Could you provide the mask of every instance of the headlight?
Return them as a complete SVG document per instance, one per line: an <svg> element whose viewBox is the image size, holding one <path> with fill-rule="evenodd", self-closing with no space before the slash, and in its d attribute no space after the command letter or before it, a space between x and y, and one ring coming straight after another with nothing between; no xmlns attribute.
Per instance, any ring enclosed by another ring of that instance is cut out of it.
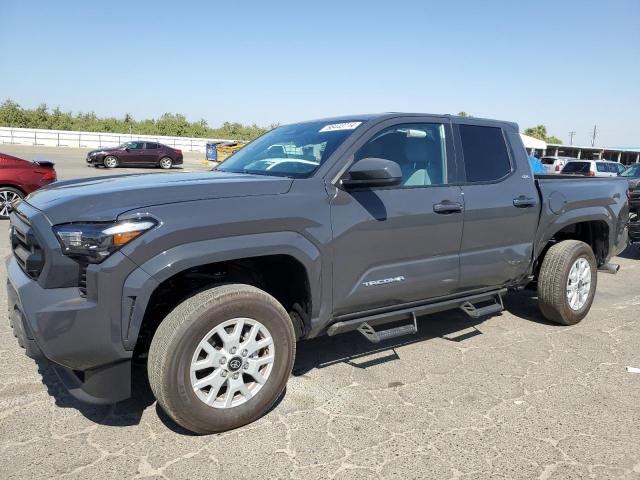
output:
<svg viewBox="0 0 640 480"><path fill-rule="evenodd" d="M157 225L156 220L146 218L138 220L130 220L114 223L105 223L67 224L55 226L54 231L62 247L63 253L68 256L81 257L91 263L100 263L112 253Z"/></svg>

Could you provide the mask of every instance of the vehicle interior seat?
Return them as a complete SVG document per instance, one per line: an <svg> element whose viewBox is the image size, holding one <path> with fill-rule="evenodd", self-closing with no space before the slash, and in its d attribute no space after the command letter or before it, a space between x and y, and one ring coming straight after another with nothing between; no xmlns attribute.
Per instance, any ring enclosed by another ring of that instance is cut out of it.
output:
<svg viewBox="0 0 640 480"><path fill-rule="evenodd" d="M431 185L431 179L427 169L427 161L429 148L425 138L419 138L407 137L404 142L404 160L401 165L401 169L403 174L402 180L402 184L406 186Z"/></svg>

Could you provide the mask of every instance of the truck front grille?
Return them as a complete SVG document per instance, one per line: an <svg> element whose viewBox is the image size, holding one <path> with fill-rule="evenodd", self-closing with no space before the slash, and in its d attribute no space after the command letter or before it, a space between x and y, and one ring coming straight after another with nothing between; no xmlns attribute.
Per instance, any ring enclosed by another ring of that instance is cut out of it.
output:
<svg viewBox="0 0 640 480"><path fill-rule="evenodd" d="M17 262L23 271L32 279L37 280L41 273L44 266L44 255L43 251L35 237L32 226L27 217L19 212L15 211L11 218L11 233L10 238L12 251Z"/></svg>

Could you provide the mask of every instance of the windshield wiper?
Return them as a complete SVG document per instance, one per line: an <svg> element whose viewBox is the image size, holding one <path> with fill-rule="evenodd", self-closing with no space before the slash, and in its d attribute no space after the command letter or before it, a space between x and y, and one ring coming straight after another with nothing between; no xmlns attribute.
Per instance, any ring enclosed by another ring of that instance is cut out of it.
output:
<svg viewBox="0 0 640 480"><path fill-rule="evenodd" d="M295 176L281 172L272 172L261 170L257 170L243 169L239 170L227 169L217 169L215 170L230 173L237 173L253 175L268 176L278 177L295 178Z"/></svg>

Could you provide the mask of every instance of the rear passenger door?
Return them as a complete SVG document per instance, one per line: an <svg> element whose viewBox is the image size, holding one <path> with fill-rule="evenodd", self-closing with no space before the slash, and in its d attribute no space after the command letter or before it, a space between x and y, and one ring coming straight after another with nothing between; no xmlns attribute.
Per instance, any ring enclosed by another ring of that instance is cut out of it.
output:
<svg viewBox="0 0 640 480"><path fill-rule="evenodd" d="M532 257L533 243L538 223L540 208L539 195L533 179L526 155L516 128L507 131L495 125L465 123L453 125L457 154L463 164L463 182L461 186L464 199L464 228L460 253L460 275L459 290L467 291L508 284L526 274Z"/></svg>
<svg viewBox="0 0 640 480"><path fill-rule="evenodd" d="M160 150L160 144L153 142L146 142L145 145L144 154L141 161L146 164L153 164L157 163L159 159L158 157Z"/></svg>

